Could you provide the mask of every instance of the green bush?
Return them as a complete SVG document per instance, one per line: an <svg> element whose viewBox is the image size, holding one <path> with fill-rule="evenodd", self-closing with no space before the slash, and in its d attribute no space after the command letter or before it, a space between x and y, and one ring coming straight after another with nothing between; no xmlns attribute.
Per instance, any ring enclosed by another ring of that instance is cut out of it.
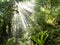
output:
<svg viewBox="0 0 60 45"><path fill-rule="evenodd" d="M45 42L48 37L47 31L42 31L40 32L34 36L32 36L31 40L37 44L38 45L44 45Z"/></svg>
<svg viewBox="0 0 60 45"><path fill-rule="evenodd" d="M14 38L10 38L12 39L8 39L8 42L7 40L6 45L13 45L14 41Z"/></svg>

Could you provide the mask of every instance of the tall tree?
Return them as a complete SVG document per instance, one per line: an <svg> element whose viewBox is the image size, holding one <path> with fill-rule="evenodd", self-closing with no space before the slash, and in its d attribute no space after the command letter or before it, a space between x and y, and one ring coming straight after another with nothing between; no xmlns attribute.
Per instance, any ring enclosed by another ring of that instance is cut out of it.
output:
<svg viewBox="0 0 60 45"><path fill-rule="evenodd" d="M9 36L11 35L11 21L12 21L12 17L13 17L13 4L12 1L3 0L3 1L1 0L1 3L0 3L0 17L1 17L1 20L0 21L2 22L0 24L1 24L0 30L1 29L1 33L0 33L0 45L6 45L4 44L7 40ZM2 24L1 24L2 23Z"/></svg>

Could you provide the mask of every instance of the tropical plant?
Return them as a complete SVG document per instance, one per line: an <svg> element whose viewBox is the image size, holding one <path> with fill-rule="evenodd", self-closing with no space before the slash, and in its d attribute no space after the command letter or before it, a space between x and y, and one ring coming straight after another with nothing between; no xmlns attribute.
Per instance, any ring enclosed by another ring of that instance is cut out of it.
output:
<svg viewBox="0 0 60 45"><path fill-rule="evenodd" d="M46 40L48 37L47 31L42 31L40 32L34 36L30 37L32 38L30 39L38 45L44 45L46 41Z"/></svg>

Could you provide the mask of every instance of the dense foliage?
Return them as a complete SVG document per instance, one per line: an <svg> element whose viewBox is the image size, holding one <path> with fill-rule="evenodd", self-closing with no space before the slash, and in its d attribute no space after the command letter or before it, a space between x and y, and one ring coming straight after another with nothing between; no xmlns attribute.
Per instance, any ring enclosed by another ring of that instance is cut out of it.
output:
<svg viewBox="0 0 60 45"><path fill-rule="evenodd" d="M12 7L13 9L13 5L12 1L1 1L0 4L0 45L5 45L3 44L7 41L8 37L12 36L11 35L11 22L13 15L13 11Z"/></svg>
<svg viewBox="0 0 60 45"><path fill-rule="evenodd" d="M34 13L31 14L28 19L29 19L29 21L27 20L28 21L28 25L27 29L26 29L29 34L28 35L26 40L25 37L21 34L24 33L20 27L19 36L20 34L19 39L20 37L19 41L20 39L20 45L25 45L23 44L27 45L31 44L29 45L60 45L60 0L35 0L34 9ZM13 43L17 42L16 43L18 42L16 37L13 37L11 32L12 24L12 20L14 15L13 14L14 11L17 11L15 10L14 9L14 2L15 4L14 0L0 0L0 45L18 45ZM17 4L19 1L26 1L24 0L16 0ZM24 41L28 41L27 40L31 42L28 44ZM18 36L17 34L16 36ZM23 13L23 10L22 11Z"/></svg>
<svg viewBox="0 0 60 45"><path fill-rule="evenodd" d="M49 35L44 45L59 45L60 43L59 44L60 41L57 40L60 40L59 37L60 39L60 18L59 20L60 14L59 16L60 12L59 14L60 10L60 1L58 0L35 0L35 5L34 10L35 8L35 13L33 14L34 22L33 20L34 24L34 26L33 24L31 30L35 30L33 31L34 33L31 32L32 35L33 33L32 37L33 36L37 34L40 35L37 33L40 33L40 31L45 31L45 30L49 32L47 32ZM38 40L38 39L37 38L37 40ZM37 42L37 44L38 44L38 43Z"/></svg>

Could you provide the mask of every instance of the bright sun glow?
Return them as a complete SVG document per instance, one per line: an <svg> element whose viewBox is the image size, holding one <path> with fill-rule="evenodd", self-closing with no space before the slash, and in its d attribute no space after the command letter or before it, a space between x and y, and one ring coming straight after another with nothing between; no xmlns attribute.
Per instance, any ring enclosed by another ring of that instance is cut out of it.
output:
<svg viewBox="0 0 60 45"><path fill-rule="evenodd" d="M27 24L24 14L22 13L22 10L23 12L25 11L26 15L28 15L29 13L26 13L27 11L31 13L33 12L34 0L31 0L31 1L26 1L26 2L19 2L19 3L15 2L15 4L17 6L17 9L19 13L17 15L15 11L14 17L16 19L16 17L19 15L21 22L24 28L26 28ZM26 10L26 11L25 10Z"/></svg>

